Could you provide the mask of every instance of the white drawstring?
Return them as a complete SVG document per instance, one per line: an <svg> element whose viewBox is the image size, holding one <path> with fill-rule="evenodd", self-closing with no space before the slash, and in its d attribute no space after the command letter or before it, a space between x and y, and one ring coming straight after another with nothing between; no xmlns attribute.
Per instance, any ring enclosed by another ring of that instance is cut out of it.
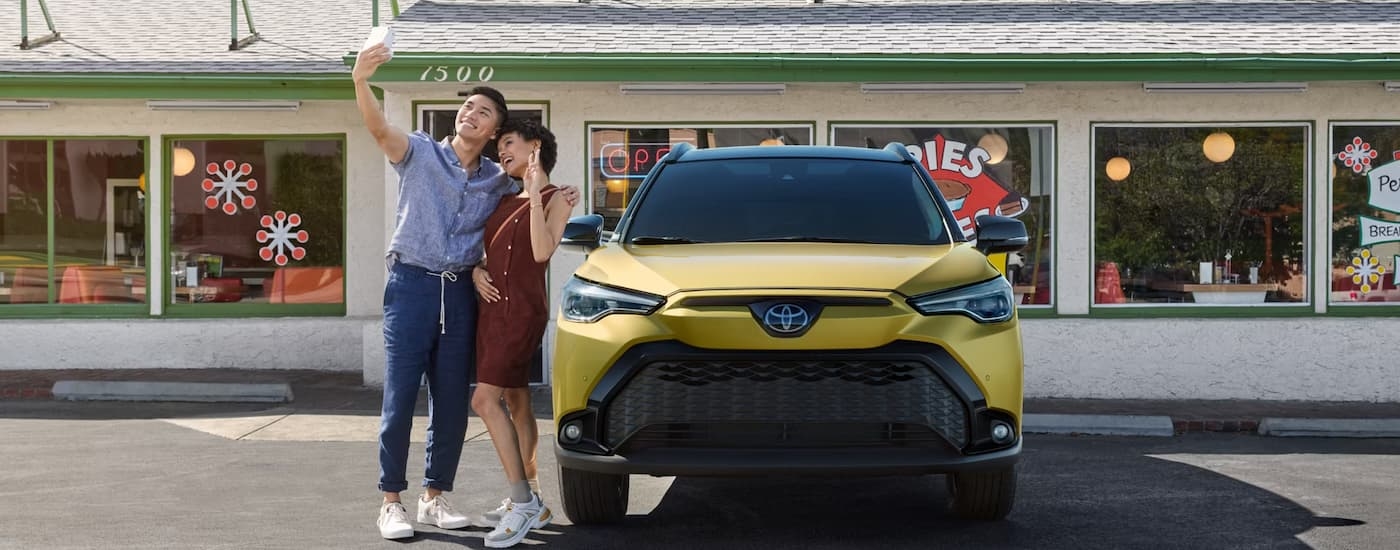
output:
<svg viewBox="0 0 1400 550"><path fill-rule="evenodd" d="M428 272L429 275L435 276L440 278L440 306L439 311L441 334L445 334L445 286L447 281L457 282L458 278L456 274L450 271L443 271L441 272Z"/></svg>

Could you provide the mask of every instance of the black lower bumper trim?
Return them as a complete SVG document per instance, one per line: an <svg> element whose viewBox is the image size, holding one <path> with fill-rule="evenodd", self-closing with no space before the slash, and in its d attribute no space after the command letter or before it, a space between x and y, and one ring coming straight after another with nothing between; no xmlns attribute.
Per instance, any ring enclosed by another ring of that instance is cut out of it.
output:
<svg viewBox="0 0 1400 550"><path fill-rule="evenodd" d="M686 449L660 448L639 450L626 456L586 454L556 447L555 453L560 466L572 469L611 474L639 474L685 476L735 477L788 474L795 475L917 475L1000 469L1015 464L1020 458L1021 445L1018 441L1013 447L983 454L965 455L923 448L831 449Z"/></svg>

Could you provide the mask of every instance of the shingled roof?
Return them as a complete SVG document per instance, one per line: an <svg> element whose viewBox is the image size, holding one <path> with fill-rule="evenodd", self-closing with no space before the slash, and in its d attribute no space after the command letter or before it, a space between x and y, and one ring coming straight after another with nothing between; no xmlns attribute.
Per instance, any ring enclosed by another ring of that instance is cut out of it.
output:
<svg viewBox="0 0 1400 550"><path fill-rule="evenodd" d="M361 43L371 25L372 12L369 1L311 0L248 0L256 30L261 38L240 51L230 51L230 15L228 2L213 0L46 0L61 40L26 50L17 48L21 36L17 5L5 5L0 16L0 72L73 73L348 73L340 57ZM31 39L49 32L35 0L29 0L29 33ZM240 7L239 37L248 37L248 28Z"/></svg>
<svg viewBox="0 0 1400 550"><path fill-rule="evenodd" d="M977 55L1131 54L1354 55L1387 56L1400 53L1400 0L778 0L404 0L400 16L388 23L396 29L398 52L481 54L519 53L536 54L890 54ZM8 13L0 19L0 34L8 45L0 50L0 73L347 73L342 56L358 48L372 21L369 0L248 0L261 39L241 51L229 51L229 11L226 3L212 0L172 0L129 2L85 0L46 0L63 39L28 51L19 49L19 20ZM30 36L47 33L37 7L30 7Z"/></svg>
<svg viewBox="0 0 1400 550"><path fill-rule="evenodd" d="M900 54L1052 54L1115 53L1168 54L1193 53L1267 54L1304 53L1400 53L1400 1L1386 0L827 0L817 3L810 0L592 0L586 3L575 0L425 0L407 10L394 22L399 50L434 52Z"/></svg>

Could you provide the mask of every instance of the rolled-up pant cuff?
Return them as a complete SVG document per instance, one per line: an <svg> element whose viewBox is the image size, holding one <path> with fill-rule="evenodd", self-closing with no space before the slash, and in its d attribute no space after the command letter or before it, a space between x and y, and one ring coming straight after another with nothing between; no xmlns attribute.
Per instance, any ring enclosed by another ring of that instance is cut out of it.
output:
<svg viewBox="0 0 1400 550"><path fill-rule="evenodd" d="M453 489L453 484L435 481L429 481L425 480L422 487L430 488L445 492L451 492Z"/></svg>
<svg viewBox="0 0 1400 550"><path fill-rule="evenodd" d="M408 486L407 482L386 483L382 482L378 484L378 489L382 492L399 493L407 490Z"/></svg>

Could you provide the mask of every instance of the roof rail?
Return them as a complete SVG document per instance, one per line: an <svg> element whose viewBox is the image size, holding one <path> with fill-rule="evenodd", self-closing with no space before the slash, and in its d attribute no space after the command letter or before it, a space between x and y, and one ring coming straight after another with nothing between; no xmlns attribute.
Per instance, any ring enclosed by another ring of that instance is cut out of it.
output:
<svg viewBox="0 0 1400 550"><path fill-rule="evenodd" d="M372 18L372 26L380 26L380 4L379 0L372 0L372 7L373 11ZM391 18L397 18L400 14L400 10L398 0L390 0Z"/></svg>
<svg viewBox="0 0 1400 550"><path fill-rule="evenodd" d="M917 161L912 154L903 143L897 142L890 142L882 149L885 151L891 152L895 154L905 161L911 163L916 163Z"/></svg>
<svg viewBox="0 0 1400 550"><path fill-rule="evenodd" d="M50 34L30 40L28 32L28 8L29 0L20 0L21 26L21 40L19 46L20 50L29 50L46 43L58 40L62 37L56 30L48 9L45 0L37 0L46 22Z"/></svg>
<svg viewBox="0 0 1400 550"><path fill-rule="evenodd" d="M238 4L240 0L230 0L231 26L231 35L229 51L237 51L261 38L255 29L253 19L246 0L241 0L245 17L247 19L250 36L242 39L238 39Z"/></svg>
<svg viewBox="0 0 1400 550"><path fill-rule="evenodd" d="M685 155L696 148L688 142L678 142L680 143L673 144L670 149L660 162L670 164L680 160Z"/></svg>

